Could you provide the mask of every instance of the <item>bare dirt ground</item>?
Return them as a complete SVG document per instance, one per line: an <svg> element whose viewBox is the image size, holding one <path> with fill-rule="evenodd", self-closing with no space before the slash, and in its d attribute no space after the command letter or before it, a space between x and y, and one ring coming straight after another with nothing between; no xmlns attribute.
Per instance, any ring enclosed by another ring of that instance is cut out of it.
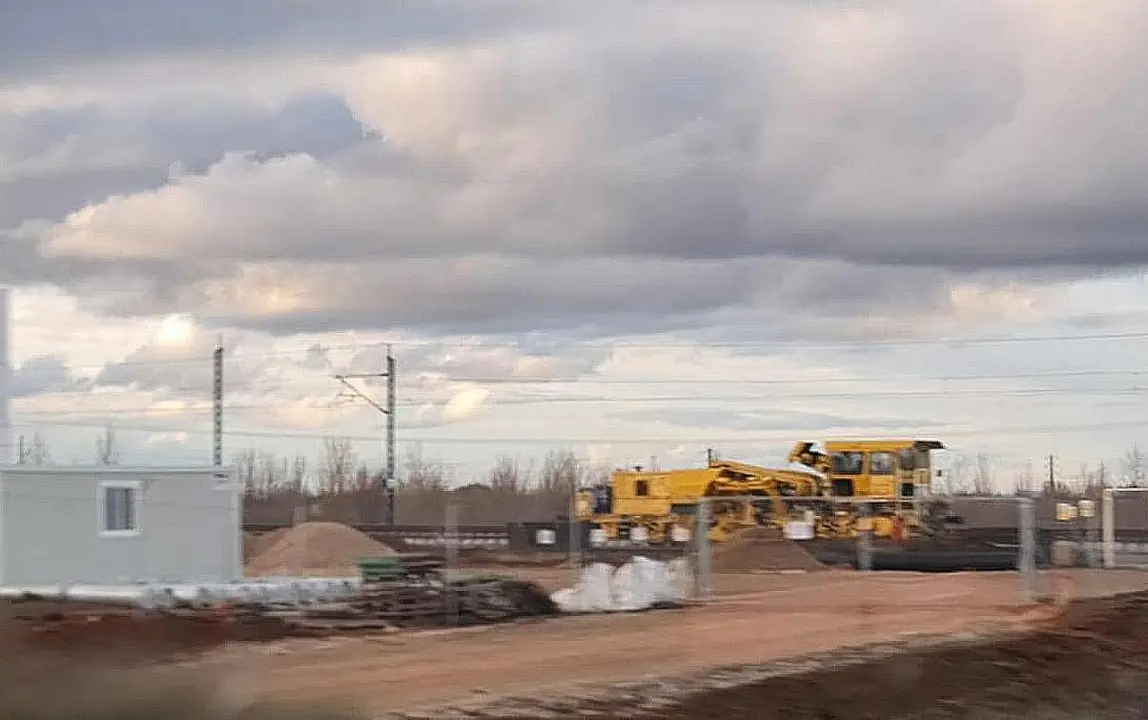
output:
<svg viewBox="0 0 1148 720"><path fill-rule="evenodd" d="M726 575L714 577L717 600L708 606L633 614L569 617L520 625L327 640L287 640L268 645L233 646L213 653L198 664L222 671L230 683L254 698L274 697L280 700L346 700L378 713L519 694L555 694L582 684L633 681L652 676L702 671L712 667L762 663L919 634L946 635L1024 630L1046 621L1056 609L1025 604L1019 577L1012 573L925 575L829 571L804 575ZM1148 573L1112 571L1064 572L1043 577L1044 588L1067 599L1148 589ZM450 717L441 710L431 716Z"/></svg>

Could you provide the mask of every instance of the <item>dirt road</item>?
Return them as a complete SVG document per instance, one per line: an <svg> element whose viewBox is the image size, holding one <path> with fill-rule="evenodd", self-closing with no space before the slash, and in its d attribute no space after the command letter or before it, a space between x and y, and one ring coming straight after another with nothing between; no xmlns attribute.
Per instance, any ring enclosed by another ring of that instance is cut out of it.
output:
<svg viewBox="0 0 1148 720"><path fill-rule="evenodd" d="M756 663L922 633L935 634L1021 628L1031 617L1023 606L1018 577L1009 573L932 575L832 572L813 575L747 575L715 578L719 599L704 607L621 615L569 617L529 624L321 641L297 640L280 642L270 647L231 647L212 656L207 663L224 671L229 681L255 697L301 700L347 700L377 713L461 701L478 697L541 692L589 682L623 681L720 665ZM1060 573L1060 586L1073 595L1092 595L1148 588L1148 574L1107 572L1100 578Z"/></svg>

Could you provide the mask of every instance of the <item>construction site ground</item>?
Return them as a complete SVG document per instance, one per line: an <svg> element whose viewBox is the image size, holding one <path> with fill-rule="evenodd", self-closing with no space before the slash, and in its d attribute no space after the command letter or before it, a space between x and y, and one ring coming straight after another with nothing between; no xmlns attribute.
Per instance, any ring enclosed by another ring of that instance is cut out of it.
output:
<svg viewBox="0 0 1148 720"><path fill-rule="evenodd" d="M574 616L509 625L326 639L294 639L265 644L237 644L218 649L195 661L200 667L219 671L229 685L251 698L348 701L376 713L425 710L428 717L450 718L444 705L488 704L510 695L552 701L566 692L588 693L590 688L654 677L701 673L709 669L757 664L920 635L995 634L1027 630L1047 623L1069 600L1148 590L1148 573L1133 571L1060 571L1040 574L1040 588L1060 602L1033 606L1025 600L1019 575L1010 572L937 574L875 573L828 570L804 574L723 574L713 576L714 601L705 606L627 614ZM505 568L509 573L531 575L551 586L562 586L573 574L572 570ZM735 716L699 712L662 716L689 718ZM869 717L846 712L808 717ZM766 713L743 717L775 717ZM623 716L635 716L632 707Z"/></svg>

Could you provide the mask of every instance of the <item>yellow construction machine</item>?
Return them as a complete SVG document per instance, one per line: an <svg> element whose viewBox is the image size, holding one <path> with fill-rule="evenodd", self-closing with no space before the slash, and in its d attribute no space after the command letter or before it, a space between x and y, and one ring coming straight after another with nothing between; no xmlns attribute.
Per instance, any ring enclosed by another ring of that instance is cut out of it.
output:
<svg viewBox="0 0 1148 720"><path fill-rule="evenodd" d="M761 524L778 513L787 514L786 499L801 497L815 499L820 493L820 477L814 473L802 470L769 469L748 464L717 459L711 456L705 468L659 471L617 470L605 485L580 490L575 507L577 520L590 522L610 540L640 538L654 545L691 536L700 497L710 498L711 518L710 538L723 541L736 528Z"/></svg>
<svg viewBox="0 0 1148 720"><path fill-rule="evenodd" d="M826 442L821 451L811 442L797 442L789 456L790 468L770 468L715 458L711 451L704 468L657 471L634 469L616 471L605 484L579 490L575 510L577 520L590 523L607 540L639 539L654 544L684 540L692 536L698 504L705 497L710 507L709 538L721 542L738 528L766 524L783 530L800 523L808 534L821 538L850 538L868 526L875 536L901 539L920 534L933 534L942 527L948 508L930 496L933 469L930 452L944 447L941 442L926 440L858 440Z"/></svg>
<svg viewBox="0 0 1148 720"><path fill-rule="evenodd" d="M868 524L875 536L902 539L912 535L935 535L943 529L946 522L955 521L946 499L932 495L932 481L936 471L931 452L946 449L942 441L895 439L891 440L838 440L825 442L821 451L811 442L798 442L789 454L788 461L813 469L825 478L822 488L834 509L836 535L854 535ZM868 508L867 521L860 507Z"/></svg>

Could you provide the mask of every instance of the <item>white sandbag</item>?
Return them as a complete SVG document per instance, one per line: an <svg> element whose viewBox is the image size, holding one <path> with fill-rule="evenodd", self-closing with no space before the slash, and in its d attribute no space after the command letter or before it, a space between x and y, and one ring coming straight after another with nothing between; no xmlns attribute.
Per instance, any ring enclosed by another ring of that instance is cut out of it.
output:
<svg viewBox="0 0 1148 720"><path fill-rule="evenodd" d="M687 558L677 558L667 563L668 588L672 601L683 603L694 589L695 581L692 562Z"/></svg>
<svg viewBox="0 0 1148 720"><path fill-rule="evenodd" d="M635 557L616 571L614 575L614 586L613 590L614 606L615 610L637 610L649 608L668 599L667 580L664 563L650 560L644 557Z"/></svg>
<svg viewBox="0 0 1148 720"><path fill-rule="evenodd" d="M595 564L585 568L575 587L557 591L551 597L562 612L619 612L643 610L659 604L683 602L687 597L692 585L689 560L681 559L666 563L638 556L615 570L609 565Z"/></svg>
<svg viewBox="0 0 1148 720"><path fill-rule="evenodd" d="M616 612L625 611L634 611L642 609L647 606L641 604L641 599L637 596L641 592L636 592L635 571L633 563L629 562L614 570L611 580L611 610Z"/></svg>
<svg viewBox="0 0 1148 720"><path fill-rule="evenodd" d="M595 563L583 569L580 579L573 588L559 590L551 595L551 599L562 612L603 612L612 610L611 586L612 566L601 563Z"/></svg>

